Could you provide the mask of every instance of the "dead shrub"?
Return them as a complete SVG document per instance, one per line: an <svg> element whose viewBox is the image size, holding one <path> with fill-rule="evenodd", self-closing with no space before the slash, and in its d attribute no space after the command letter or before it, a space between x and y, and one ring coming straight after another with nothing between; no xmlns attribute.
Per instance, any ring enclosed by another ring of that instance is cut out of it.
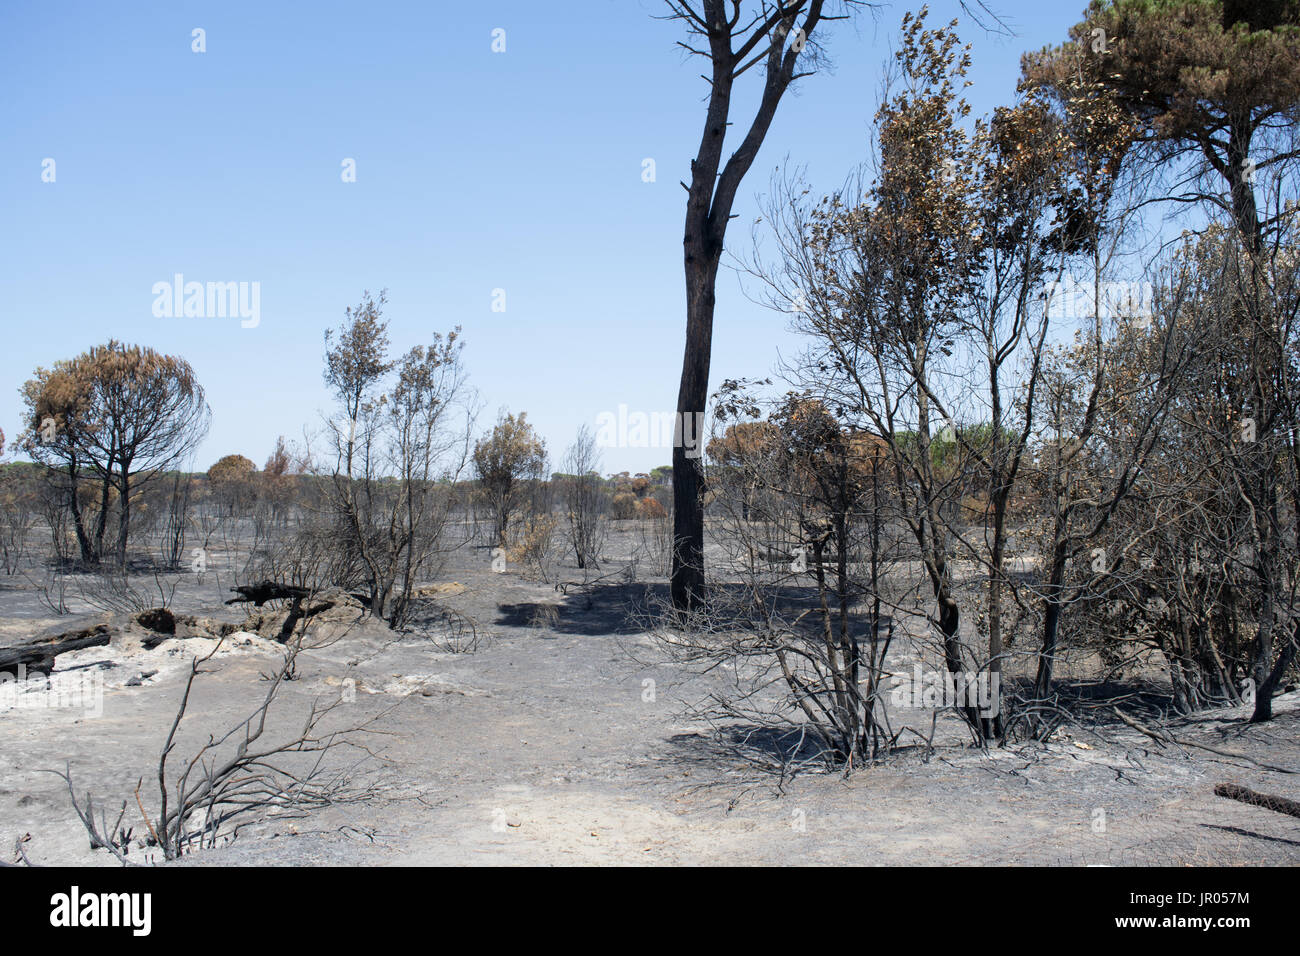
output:
<svg viewBox="0 0 1300 956"><path fill-rule="evenodd" d="M637 511L640 518L651 519L666 517L667 511L662 504L655 498L647 497L641 499L637 505Z"/></svg>
<svg viewBox="0 0 1300 956"><path fill-rule="evenodd" d="M634 494L627 492L614 495L611 505L613 517L617 520L627 520L636 516L638 503L638 499Z"/></svg>
<svg viewBox="0 0 1300 956"><path fill-rule="evenodd" d="M559 521L555 516L547 514L529 516L515 526L510 535L512 540L507 550L507 558L510 563L520 566L546 580L554 562Z"/></svg>

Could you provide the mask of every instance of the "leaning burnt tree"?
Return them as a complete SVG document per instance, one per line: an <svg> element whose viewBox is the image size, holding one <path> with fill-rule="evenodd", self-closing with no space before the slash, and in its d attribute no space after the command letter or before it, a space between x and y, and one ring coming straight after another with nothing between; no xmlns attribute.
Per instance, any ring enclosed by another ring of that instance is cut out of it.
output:
<svg viewBox="0 0 1300 956"><path fill-rule="evenodd" d="M818 58L811 39L820 22L844 18L860 0L841 0L837 6L845 15L828 16L825 0L761 1L756 9L741 0L701 0L699 7L685 0L667 0L671 17L686 22L690 40L678 43L691 54L707 58L712 66L706 119L689 186L683 243L687 310L687 333L677 405L679 421L704 413L707 397L717 274L731 212L740 183L754 161L784 93L794 80L810 74ZM671 581L672 602L679 611L698 608L704 595L703 512L704 475L701 458L689 456L683 442L676 441L673 453L674 533ZM722 159L734 85L743 74L763 62L766 74L762 94L744 139L724 165Z"/></svg>

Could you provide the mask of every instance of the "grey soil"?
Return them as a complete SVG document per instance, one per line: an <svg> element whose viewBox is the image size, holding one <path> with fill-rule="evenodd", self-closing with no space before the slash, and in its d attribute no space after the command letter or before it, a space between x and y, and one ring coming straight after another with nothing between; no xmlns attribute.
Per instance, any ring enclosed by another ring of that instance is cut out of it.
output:
<svg viewBox="0 0 1300 956"><path fill-rule="evenodd" d="M357 783L372 787L371 795L296 819L270 816L223 845L188 857L187 864L261 865L360 864L1283 864L1300 862L1300 821L1213 796L1212 787L1223 780L1296 799L1300 779L1195 748L1161 746L1118 722L1065 730L1049 743L979 751L953 716L940 716L931 749L909 734L900 753L853 774L807 773L783 781L722 749L706 722L683 715L730 679L725 667L701 677L655 659L657 644L634 609L645 600L646 584L608 584L566 597L549 585L491 571L484 555L464 551L462 566L448 569L439 599L477 621L483 644L471 655L440 651L427 633L397 634L363 623L328 647L305 652L277 710L276 733L295 731L312 699L333 700L355 691L329 718L341 726L383 713L368 743L376 758L350 750L331 754L339 766L356 764ZM15 839L30 833L25 852L37 864L117 865L104 850L91 852L62 780L42 770L70 768L77 787L115 809L130 800L126 822L140 839L146 830L133 793L154 813L158 753L176 710L191 656L213 646L205 639L168 640L149 650L132 627L105 646L61 655L55 672L96 667L106 683L101 717L73 708L11 708L0 713L0 854L10 860ZM241 634L229 639L198 681L178 753L189 753L206 732L223 730L253 711L281 654L275 642ZM1235 712L1205 714L1176 728L1177 735L1283 767L1300 768L1300 692L1279 697L1273 724L1249 728ZM29 590L0 591L0 645L67 618L41 617ZM244 611L222 606L212 585L181 589L175 605L239 623ZM893 713L893 721L930 733L929 713ZM890 669L907 670L916 654L901 643Z"/></svg>

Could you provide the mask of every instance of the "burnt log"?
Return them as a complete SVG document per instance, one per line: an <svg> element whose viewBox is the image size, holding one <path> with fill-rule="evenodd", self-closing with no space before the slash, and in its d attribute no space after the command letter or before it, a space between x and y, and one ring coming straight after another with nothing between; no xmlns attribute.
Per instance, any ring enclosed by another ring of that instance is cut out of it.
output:
<svg viewBox="0 0 1300 956"><path fill-rule="evenodd" d="M1300 818L1300 802L1276 795L1263 794L1240 785L1231 783L1222 783L1214 786L1214 793L1218 796L1239 801L1251 805Z"/></svg>
<svg viewBox="0 0 1300 956"><path fill-rule="evenodd" d="M250 602L259 608L271 600L300 600L312 594L311 589L300 587L280 584L269 580L265 580L257 584L233 587L229 589L241 596L225 601L227 605Z"/></svg>
<svg viewBox="0 0 1300 956"><path fill-rule="evenodd" d="M103 622L69 629L65 626L48 630L43 634L16 645L0 648L0 672L11 672L16 678L21 665L26 673L39 672L48 676L53 670L56 657L60 654L89 647L109 645L113 631L108 624Z"/></svg>

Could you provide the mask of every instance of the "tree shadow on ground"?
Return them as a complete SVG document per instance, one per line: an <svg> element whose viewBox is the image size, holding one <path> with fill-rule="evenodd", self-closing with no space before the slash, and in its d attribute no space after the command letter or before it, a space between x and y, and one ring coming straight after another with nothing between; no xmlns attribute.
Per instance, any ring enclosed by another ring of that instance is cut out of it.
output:
<svg viewBox="0 0 1300 956"><path fill-rule="evenodd" d="M561 634L591 636L638 634L662 625L672 626L668 584L661 582L621 582L572 587L556 602L498 603L497 626L522 628L547 628ZM798 625L794 623L805 611L814 611L820 606L816 590L791 586L770 588L765 594L769 608L781 617L786 625L814 638L820 632L821 622L815 614L806 615ZM755 618L754 608L745 606L743 588L721 584L712 588L707 624L744 627L746 620ZM883 614L878 641L885 638L892 619ZM859 612L855 616L865 622L867 614Z"/></svg>
<svg viewBox="0 0 1300 956"><path fill-rule="evenodd" d="M668 589L665 583L607 583L572 590L554 602L498 603L497 626L522 628L546 628L561 634L587 636L625 635L640 633L655 626L668 602Z"/></svg>
<svg viewBox="0 0 1300 956"><path fill-rule="evenodd" d="M760 770L788 778L803 772L823 772L835 769L827 758L825 744L812 733L805 733L797 726L780 727L746 723L736 723L719 727L713 732L676 734L667 739L676 759L685 765L695 765L715 771L721 765L730 764Z"/></svg>
<svg viewBox="0 0 1300 956"><path fill-rule="evenodd" d="M1200 823L1200 827L1228 832L1236 835L1248 837L1295 846L1300 846L1300 841L1259 833L1255 831L1234 826Z"/></svg>

